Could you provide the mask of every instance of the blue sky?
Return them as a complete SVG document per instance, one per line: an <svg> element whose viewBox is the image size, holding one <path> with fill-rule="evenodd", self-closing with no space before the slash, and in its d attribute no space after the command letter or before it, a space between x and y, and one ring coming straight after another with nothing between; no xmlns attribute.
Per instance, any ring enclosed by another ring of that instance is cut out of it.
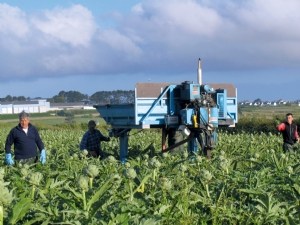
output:
<svg viewBox="0 0 300 225"><path fill-rule="evenodd" d="M93 0L71 1L52 0L47 1L27 0L0 1L0 96L52 97L62 90L67 91L73 90L90 95L101 90L133 90L137 82L161 82L180 83L184 81L197 81L197 72L198 58L202 59L203 83L232 83L238 88L238 100L252 100L259 98L266 100L275 100L280 99L293 100L300 99L298 88L300 81L300 31L299 27L300 17L300 0L225 0L123 0L97 1Z"/></svg>

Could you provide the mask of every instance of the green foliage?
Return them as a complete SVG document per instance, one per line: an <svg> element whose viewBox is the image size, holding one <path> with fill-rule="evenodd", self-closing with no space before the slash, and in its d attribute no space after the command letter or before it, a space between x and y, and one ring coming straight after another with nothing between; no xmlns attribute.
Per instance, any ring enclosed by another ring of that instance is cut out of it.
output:
<svg viewBox="0 0 300 225"><path fill-rule="evenodd" d="M84 131L80 129L74 129L70 127L64 127L55 130L49 129L43 129L40 133L47 150L47 163L42 166L39 162L36 166L18 168L5 166L3 161L0 162L3 180L12 191L13 197L13 203L4 206L4 224L90 224L276 224L300 224L300 209L299 205L300 191L299 185L300 181L300 150L285 155L282 151L282 141L281 136L272 133L244 132L234 133L220 132L218 145L212 152L212 160L207 160L200 151L196 154L177 154L167 153L161 154L161 133L156 130L145 130L131 133L129 141L129 152L128 161L122 165L119 160L119 140L115 138L103 143L103 149L106 153L107 157L101 160L94 158L89 158L80 152L78 146ZM0 141L3 145L9 129L4 128L0 130Z"/></svg>
<svg viewBox="0 0 300 225"><path fill-rule="evenodd" d="M255 132L260 132L269 133L269 132L273 133L277 133L276 127L278 118L272 118L270 119L262 117L243 117L239 119L239 121L234 129L228 129L228 131L239 132L244 131L252 133Z"/></svg>
<svg viewBox="0 0 300 225"><path fill-rule="evenodd" d="M24 218L24 217L28 212L32 206L31 199L29 198L22 198L19 202L15 203L14 207L13 205L12 216L9 221L11 225L12 224L18 224L16 223Z"/></svg>
<svg viewBox="0 0 300 225"><path fill-rule="evenodd" d="M8 95L5 97L0 99L2 102L6 102L19 101L26 101L26 98L23 96L14 96Z"/></svg>
<svg viewBox="0 0 300 225"><path fill-rule="evenodd" d="M60 91L58 95L53 96L52 101L56 103L76 102L80 102L88 99L88 95L83 94L77 91Z"/></svg>
<svg viewBox="0 0 300 225"><path fill-rule="evenodd" d="M90 100L98 104L116 104L133 103L134 101L134 91L132 90L127 91L123 90L117 90L115 91L101 91L97 92L90 96Z"/></svg>
<svg viewBox="0 0 300 225"><path fill-rule="evenodd" d="M11 120L13 119L18 120L18 114L1 114L0 119L1 120ZM45 113L31 113L30 116L31 118L42 117L49 117L51 113L49 112Z"/></svg>
<svg viewBox="0 0 300 225"><path fill-rule="evenodd" d="M47 100L52 103L65 103L82 102L87 104L91 102L99 104L114 104L133 103L134 101L134 91L132 90L126 90L104 91L99 91L91 95L90 97L86 94L81 93L77 91L62 91ZM0 99L1 102L24 101L25 101L31 98L27 98L23 96L14 96L8 95L4 98ZM38 99L42 97L40 97L35 98Z"/></svg>

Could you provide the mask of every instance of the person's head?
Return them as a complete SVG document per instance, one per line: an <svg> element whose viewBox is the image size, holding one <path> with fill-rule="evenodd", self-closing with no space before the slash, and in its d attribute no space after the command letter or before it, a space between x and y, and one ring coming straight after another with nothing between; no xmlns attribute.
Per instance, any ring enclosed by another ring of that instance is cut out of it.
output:
<svg viewBox="0 0 300 225"><path fill-rule="evenodd" d="M286 121L290 124L292 124L293 120L293 114L291 113L287 113L286 116Z"/></svg>
<svg viewBox="0 0 300 225"><path fill-rule="evenodd" d="M21 127L26 129L26 127L27 129L30 122L29 115L29 114L24 111L22 111L19 115L19 122Z"/></svg>
<svg viewBox="0 0 300 225"><path fill-rule="evenodd" d="M96 122L94 120L90 120L88 123L88 129L91 131L95 130L96 126Z"/></svg>

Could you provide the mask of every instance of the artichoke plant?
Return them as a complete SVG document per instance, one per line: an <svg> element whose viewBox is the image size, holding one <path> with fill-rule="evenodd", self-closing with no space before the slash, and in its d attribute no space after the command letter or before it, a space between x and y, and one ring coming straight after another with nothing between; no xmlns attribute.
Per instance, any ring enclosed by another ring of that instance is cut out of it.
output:
<svg viewBox="0 0 300 225"><path fill-rule="evenodd" d="M88 191L89 187L89 178L85 176L81 175L81 177L80 175L77 181L78 186L81 190L82 196L83 205L83 209L86 210L87 206L86 198L86 194L84 194Z"/></svg>
<svg viewBox="0 0 300 225"><path fill-rule="evenodd" d="M4 206L9 206L13 200L13 195L12 191L8 191L10 190L5 186L10 183L4 182L3 177L0 180L0 190L1 188L0 197L0 225L3 225L4 213Z"/></svg>
<svg viewBox="0 0 300 225"><path fill-rule="evenodd" d="M99 170L97 166L95 165L89 165L84 169L84 173L89 177L89 187L92 188L93 186L93 181L96 176L98 176L99 172Z"/></svg>
<svg viewBox="0 0 300 225"><path fill-rule="evenodd" d="M32 173L30 176L29 174L28 180L31 185L32 183L32 191L31 195L32 199L34 198L36 187L39 186L40 183L43 178L43 175L39 172L36 172Z"/></svg>
<svg viewBox="0 0 300 225"><path fill-rule="evenodd" d="M82 175L80 176L79 177L77 182L78 184L78 186L81 190L86 192L87 190L88 192L89 186L89 182L88 177Z"/></svg>

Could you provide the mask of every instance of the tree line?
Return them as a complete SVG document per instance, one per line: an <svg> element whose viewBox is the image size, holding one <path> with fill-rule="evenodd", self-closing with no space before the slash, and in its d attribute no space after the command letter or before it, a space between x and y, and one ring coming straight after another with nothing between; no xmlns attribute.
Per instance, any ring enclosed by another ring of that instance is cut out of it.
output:
<svg viewBox="0 0 300 225"><path fill-rule="evenodd" d="M77 91L61 91L56 95L52 97L46 99L51 103L69 103L82 102L86 104L117 104L134 103L134 91L132 90L115 90L113 91L99 91L95 93L90 96ZM27 101L36 99L36 100L45 98L38 97L33 99L27 97L27 98L23 96L14 96L8 95L5 97L0 99L1 102L6 102L4 103L12 102Z"/></svg>

